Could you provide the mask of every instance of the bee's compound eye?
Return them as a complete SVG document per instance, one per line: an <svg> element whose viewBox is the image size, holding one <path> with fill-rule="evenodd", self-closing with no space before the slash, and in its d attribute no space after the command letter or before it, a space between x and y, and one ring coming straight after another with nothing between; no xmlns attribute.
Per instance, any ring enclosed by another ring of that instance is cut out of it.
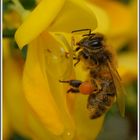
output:
<svg viewBox="0 0 140 140"><path fill-rule="evenodd" d="M94 41L92 45L95 46L100 44L99 41Z"/></svg>
<svg viewBox="0 0 140 140"><path fill-rule="evenodd" d="M89 82L83 82L80 86L79 88L80 92L81 93L87 95L91 94L95 89L94 85L93 85Z"/></svg>
<svg viewBox="0 0 140 140"><path fill-rule="evenodd" d="M98 40L96 41L97 40L93 41L90 43L90 46L95 47L95 48L101 46L102 46L102 45L101 41Z"/></svg>

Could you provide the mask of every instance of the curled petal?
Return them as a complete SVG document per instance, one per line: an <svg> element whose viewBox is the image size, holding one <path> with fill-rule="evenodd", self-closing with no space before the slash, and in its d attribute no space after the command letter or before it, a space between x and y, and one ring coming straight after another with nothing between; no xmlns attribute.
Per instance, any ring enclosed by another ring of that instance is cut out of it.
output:
<svg viewBox="0 0 140 140"><path fill-rule="evenodd" d="M40 42L40 46L43 46L42 52L40 55L45 59L40 60L41 67L44 71L43 73L47 75L47 78L48 80L51 93L56 103L59 108L59 110L61 113L61 118L63 122L65 129L63 136L64 137L72 138L74 135L75 126L74 125L73 120L69 111L69 110L66 99L66 92L62 83L59 82L59 80L66 79L68 79L72 72L72 60L67 57L67 52L68 52L72 51L69 45L67 47L68 43L62 43L61 39L60 41L60 35L59 37L53 34L49 34L46 32L45 32L41 34ZM73 104L72 101L71 104Z"/></svg>
<svg viewBox="0 0 140 140"><path fill-rule="evenodd" d="M94 32L99 32L105 34L107 34L109 32L110 24L109 17L105 10L100 8L100 7L93 5L92 5L94 12L95 10L95 15L97 19L97 24L98 22L97 27Z"/></svg>
<svg viewBox="0 0 140 140"><path fill-rule="evenodd" d="M48 130L54 134L56 135L60 135L60 134L64 137L72 138L74 135L75 128L69 109L67 105L66 96L63 85L59 82L63 77L68 78L72 70L71 68L72 64L71 59L69 60L66 55L65 49L62 48L66 48L67 51L72 48L64 46L67 45L62 43L61 43L58 36L55 36L46 32L43 32L38 38L31 42L28 48L28 53L25 67L24 72L23 83L25 95L28 103L33 111L42 123L46 128L46 130Z"/></svg>
<svg viewBox="0 0 140 140"><path fill-rule="evenodd" d="M52 96L49 86L48 81L41 68L40 65L39 59L41 51L41 46L38 45L38 40L34 40L30 45L28 48L28 53L24 71L23 83L25 95L28 102L35 114L43 124L47 130L48 129L50 131L54 134L59 135L64 132L64 127L62 123L62 121L60 117L60 113L56 104Z"/></svg>
<svg viewBox="0 0 140 140"><path fill-rule="evenodd" d="M35 38L43 31L49 26L56 16L61 9L64 3L64 0L56 0L55 2L48 0L42 0L39 4L26 19L24 23L20 26L15 35L15 38L18 43L18 44L20 47L21 48L25 45L27 44Z"/></svg>
<svg viewBox="0 0 140 140"><path fill-rule="evenodd" d="M64 32L68 32L70 33L75 30L82 29L89 29L94 30L97 26L97 22L95 14L97 12L96 9L95 7L95 9L89 4L83 1L68 0L64 5L63 7L57 16L55 20L48 29L50 31Z"/></svg>
<svg viewBox="0 0 140 140"><path fill-rule="evenodd" d="M95 17L94 13L94 9L91 8L90 5L89 5L83 1L82 0L82 4L80 1L69 0L64 3L64 0L56 0L55 2L46 0L42 0L39 4L33 11L25 21L16 32L15 37L17 42L21 49L25 44L27 44L37 37L40 33L47 29L49 31L53 31L70 32L74 30L86 28L95 29L97 25L96 17Z"/></svg>

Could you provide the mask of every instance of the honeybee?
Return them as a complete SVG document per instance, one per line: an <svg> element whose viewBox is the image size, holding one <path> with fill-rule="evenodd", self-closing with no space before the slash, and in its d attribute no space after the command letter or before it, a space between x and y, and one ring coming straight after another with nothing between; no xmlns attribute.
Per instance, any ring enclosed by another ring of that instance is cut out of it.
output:
<svg viewBox="0 0 140 140"><path fill-rule="evenodd" d="M84 34L79 42L76 42L76 46L77 46L74 52L77 52L77 56L73 59L75 59L78 61L73 65L75 66L81 61L83 61L84 66L87 70L89 75L89 78L85 81L83 82L79 80L75 80L61 81L60 82L67 83L72 87L66 92L77 93L81 92L80 93L89 95L87 103L87 108L89 112L89 116L91 119L95 119L101 116L109 110L113 104L116 98L118 100L117 101L121 116L125 117L124 116L125 112L125 93L123 87L121 83L121 79L116 69L116 67L114 61L112 52L108 49L108 45L106 43L103 35L99 33L91 33L91 29L84 29L80 30L76 30L71 33L88 30L89 32L88 34Z"/></svg>

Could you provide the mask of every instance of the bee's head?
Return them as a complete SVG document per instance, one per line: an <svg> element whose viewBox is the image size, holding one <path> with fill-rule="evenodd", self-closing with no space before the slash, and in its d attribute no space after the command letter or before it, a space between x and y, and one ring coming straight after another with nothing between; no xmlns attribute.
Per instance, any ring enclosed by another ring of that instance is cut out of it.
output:
<svg viewBox="0 0 140 140"><path fill-rule="evenodd" d="M92 34L86 35L82 38L84 39L81 39L78 43L77 41L77 45L81 47L90 49L91 50L97 50L102 48L103 46L103 44L104 38L102 34L96 33L97 34Z"/></svg>

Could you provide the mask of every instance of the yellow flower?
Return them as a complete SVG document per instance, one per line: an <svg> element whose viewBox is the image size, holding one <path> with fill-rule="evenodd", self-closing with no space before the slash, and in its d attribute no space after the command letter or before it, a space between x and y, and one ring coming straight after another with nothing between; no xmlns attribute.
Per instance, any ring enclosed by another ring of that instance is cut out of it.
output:
<svg viewBox="0 0 140 140"><path fill-rule="evenodd" d="M5 70L6 70L5 74L9 73L10 80L8 83L6 75L5 76L5 86L8 87L5 93L6 103L9 103L8 111L12 113L13 117L10 121L12 128L18 132L35 140L57 139L81 139L79 140L95 139L99 132L102 126L104 116L96 120L90 120L86 108L87 97L82 95L65 94L68 87L58 82L61 79L67 79L74 77L84 79L86 78L86 76L81 68L77 67L75 75L72 66L72 58L68 59L66 57L66 51L72 52L69 40L69 35L61 33L63 32L68 33L74 30L89 28L93 30L95 29L101 17L107 22L107 15L99 8L95 7L92 10L92 6L83 1L66 0L68 1L60 0L56 0L55 2L47 0L42 0L34 10L30 14L26 16L25 20L16 32L15 37L18 44L21 49L28 44L28 51L23 73L23 86L21 85L22 71L17 68L23 65L18 65L18 62L15 63L15 59L8 57ZM15 73L8 72L14 65ZM108 24L100 26L106 30ZM14 79L12 88L10 83L13 78ZM13 98L14 105L9 99ZM94 12L98 16L97 21ZM14 94L11 94L11 89ZM17 123L14 123L16 119Z"/></svg>
<svg viewBox="0 0 140 140"><path fill-rule="evenodd" d="M34 140L60 139L68 140L66 139L82 140L95 139L99 133L103 123L104 117L94 120L89 120L86 108L87 100L87 96L78 94L77 95L71 94L65 94L68 87L57 81L62 80L67 80L72 78L79 79L84 81L86 78L86 72L82 69L80 64L73 69L72 58L71 36L69 33L74 30L88 28L105 34L110 39L112 44L117 48L128 41L130 32L130 28L134 23L130 15L130 7L124 6L117 2L107 1L99 3L98 1L93 0L98 6L88 4L84 1L64 0L56 0L55 2L47 0L38 1L38 6L31 12L22 13L24 21L15 34L15 38L21 50L26 45L28 45L28 51L25 65L23 70L23 65L15 58L22 59L19 57L11 56L9 49L4 49L4 57L6 58L4 64L4 101L6 105L4 105L4 121L4 136L9 135L10 131L14 130L25 136L32 138ZM119 56L119 71L123 77L129 78L128 75L132 72L135 76L137 72L136 67L136 52ZM70 58L67 58L67 52L70 52ZM133 67L129 66L128 62L132 62ZM7 117L8 112L12 117ZM125 21L120 22L120 18ZM132 37L136 34L134 31ZM15 72L12 74L13 68ZM117 12L112 12L112 9ZM22 76L22 70L23 72L23 77ZM133 7L135 7L133 3Z"/></svg>
<svg viewBox="0 0 140 140"><path fill-rule="evenodd" d="M80 29L87 28L95 29L97 22L96 24L96 19L94 15L93 17L93 12L89 4L88 7L83 5L83 1L82 3L78 1L77 2L73 1L56 0L55 3L51 3L50 1L46 0L42 0L39 4L27 18L23 24L21 25L16 34L15 37L20 47L25 45L25 43L31 42L31 40L35 39L37 36L45 30L51 31L70 32L76 29ZM37 20L35 19L41 19L37 22L35 21L34 24L33 23L34 20ZM74 16L76 13L77 17ZM47 10L46 12L46 8L47 6ZM24 39L22 38L24 35ZM64 27L68 26L67 27L67 28ZM70 26L67 25L72 25ZM78 11L77 9L78 7ZM90 11L89 9L90 7ZM82 16L81 14L82 12Z"/></svg>
<svg viewBox="0 0 140 140"><path fill-rule="evenodd" d="M13 133L12 132L14 127L14 131L20 132L22 134L26 136L29 132L28 133L29 129L27 129L26 119L28 112L26 106L26 102L25 102L23 94L21 80L22 82L22 80L23 60L22 60L20 55L17 53L11 54L10 49L11 51L10 44L10 40L8 39L3 39L3 62L3 86L3 102L4 100L3 107L3 130L4 130L3 134L5 139L8 139L8 136Z"/></svg>

